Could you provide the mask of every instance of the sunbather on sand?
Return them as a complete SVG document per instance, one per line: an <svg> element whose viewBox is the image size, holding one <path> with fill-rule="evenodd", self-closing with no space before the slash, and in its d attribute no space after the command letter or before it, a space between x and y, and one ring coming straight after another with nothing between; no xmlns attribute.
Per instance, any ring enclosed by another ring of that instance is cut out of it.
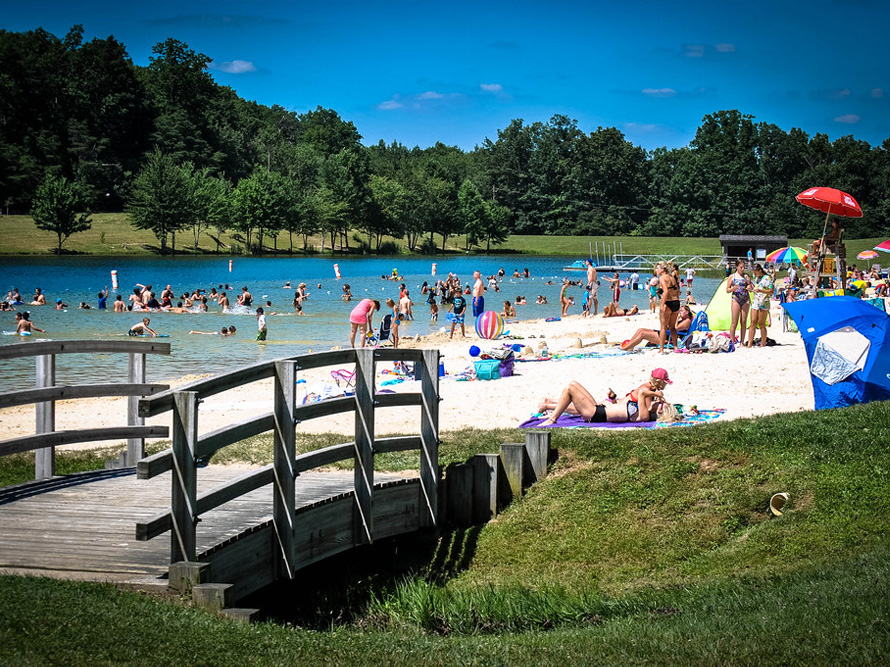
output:
<svg viewBox="0 0 890 667"><path fill-rule="evenodd" d="M631 338L621 344L621 350L631 351L638 345L645 341L654 345L659 345L659 331L654 329L640 328L634 334ZM688 331L694 316L688 306L682 305L680 309L676 326L678 333L684 333Z"/></svg>
<svg viewBox="0 0 890 667"><path fill-rule="evenodd" d="M613 317L628 316L637 314L639 310L638 306L636 305L629 309L623 309L615 302L611 302L603 308L603 317Z"/></svg>
<svg viewBox="0 0 890 667"><path fill-rule="evenodd" d="M587 422L610 422L615 423L653 421L658 417L658 406L664 402L663 389L670 381L666 370L658 368L653 371L650 379L632 391L624 398L615 403L599 404L594 398L579 382L572 381L565 387L557 400L546 399L539 405L539 411L553 410L541 426L553 426L562 413L578 414Z"/></svg>

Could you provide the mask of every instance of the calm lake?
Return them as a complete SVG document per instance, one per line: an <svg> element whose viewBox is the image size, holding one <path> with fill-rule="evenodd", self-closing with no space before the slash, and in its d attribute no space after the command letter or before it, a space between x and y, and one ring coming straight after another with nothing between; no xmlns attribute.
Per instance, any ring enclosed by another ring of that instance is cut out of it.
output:
<svg viewBox="0 0 890 667"><path fill-rule="evenodd" d="M143 313L115 313L110 309L115 293L108 298L109 310L97 310L97 293L107 285L111 289L111 270L118 271L120 293L125 301L137 283L150 284L157 295L170 283L175 294L230 285L229 298L233 304L244 285L254 295L254 307L264 306L268 316L268 342L256 343L256 318L252 312L223 314L213 302L209 312L189 314L149 313L152 329L167 335L173 351L169 357L149 356L148 373L150 380L169 380L189 374L215 373L268 359L348 345L348 314L359 298L398 299L399 282L380 279L397 268L414 301L415 320L402 325L402 335L428 334L445 326L445 310L441 309L438 322L432 322L420 285L454 273L466 284L478 268L485 279L503 267L507 274L498 292L486 291L486 309L502 311L505 299L514 302L519 294L527 298L528 305L515 307L520 320L558 316L560 283L564 275L574 280L585 279L583 271L562 271L579 257L473 256L371 258L267 258L235 257L229 272L229 257L159 258L66 257L58 258L0 257L0 298L16 286L28 302L38 286L46 295L48 306L18 306L19 310L30 310L32 321L48 333L35 335L33 339L70 339L124 337L131 325L141 320ZM126 372L125 356L61 355L57 360L58 383L92 381ZM0 391L33 386L33 358L26 361L3 362ZM293 287L305 281L310 297L304 304L305 316L296 316L292 307L293 290L283 288L288 280ZM720 281L697 277L692 291L697 300L708 300ZM620 304L648 308L647 292L622 290ZM23 340L7 334L15 329L14 312L0 312L0 327L7 336L2 343L17 343ZM233 325L239 330L234 337L189 334L190 329L211 332ZM580 314L583 289L571 286L569 293L577 301L568 314ZM610 299L608 282L601 279L600 307ZM340 299L344 282L350 285L354 300L348 303ZM528 268L531 278L512 278L513 271ZM54 310L59 297L69 306L66 310ZM549 305L535 305L538 294L547 297ZM93 307L89 310L77 309L82 300ZM342 278L337 280L333 266L338 263ZM431 275L434 261L438 275Z"/></svg>

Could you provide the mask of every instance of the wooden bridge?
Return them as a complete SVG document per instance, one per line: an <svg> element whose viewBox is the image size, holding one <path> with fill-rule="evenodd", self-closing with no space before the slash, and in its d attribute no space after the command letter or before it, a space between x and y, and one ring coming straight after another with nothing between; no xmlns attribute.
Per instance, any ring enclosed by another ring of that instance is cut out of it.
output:
<svg viewBox="0 0 890 667"><path fill-rule="evenodd" d="M141 425L143 419L171 412L172 447L141 460L133 467L48 478L0 490L0 571L53 574L57 576L132 582L144 587L167 586L191 592L197 602L218 609L232 608L241 598L279 579L291 578L302 568L349 549L408 532L439 527L446 511L459 524L486 522L507 501L546 472L550 433L530 433L525 444L503 444L500 454L484 454L448 467L449 499L442 502L439 462L439 354L438 350L347 349L263 362L171 390L144 384L144 360L134 362L142 381L117 386L55 387L45 369L55 363L51 360L37 361L39 389L0 395L0 405L53 400L74 395L148 394L138 401L138 414L130 416L125 436L166 436L167 428ZM199 404L218 393L271 378L270 412L199 435ZM355 394L302 405L297 401L297 377L306 370L354 365ZM354 441L298 454L296 425L304 421L334 414L353 415ZM258 468L205 465L217 451L267 431L273 438L273 464ZM0 442L0 455L101 436L121 437L117 430L86 429L82 431L49 432ZM383 393L376 390L376 364L397 361L420 365L420 392ZM375 410L419 406L418 435L382 438L375 435ZM377 453L419 451L419 468L411 477L375 472L374 458ZM0 356L15 356L14 347L30 355L96 351L94 340L88 345L53 343L50 347L10 346ZM137 355L151 349L138 342L117 342L114 351ZM352 461L352 472L315 472L340 461ZM38 412L38 431L51 425L44 415L54 410L45 404Z"/></svg>

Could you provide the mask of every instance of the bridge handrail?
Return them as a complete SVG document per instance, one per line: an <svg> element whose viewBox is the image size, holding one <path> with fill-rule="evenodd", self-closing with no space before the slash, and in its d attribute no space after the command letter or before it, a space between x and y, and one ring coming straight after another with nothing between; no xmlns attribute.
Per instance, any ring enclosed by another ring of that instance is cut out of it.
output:
<svg viewBox="0 0 890 667"><path fill-rule="evenodd" d="M35 357L35 388L0 393L0 408L35 404L36 423L35 434L0 441L0 456L35 450L35 480L55 476L55 447L83 442L128 439L126 461L134 462L144 456L144 438L168 437L169 433L165 426L144 426L144 420L137 415L135 401L138 397L155 394L167 390L170 385L146 383L145 362L147 354L170 355L171 344L152 341L120 340L63 340L19 343L0 346L0 360ZM124 427L55 430L55 403L60 400L128 396L128 425ZM127 382L123 383L56 385L55 356L61 354L96 354L128 354Z"/></svg>
<svg viewBox="0 0 890 667"><path fill-rule="evenodd" d="M354 460L356 505L360 526L358 542L373 542L373 457L377 453L420 450L421 525L436 525L438 510L437 492L438 472L438 350L346 349L266 361L172 389L139 401L139 414L146 417L173 411L172 447L138 462L137 475L143 480L170 471L175 472L170 509L137 524L137 540L150 539L171 530L171 562L196 560L196 526L201 514L266 485L274 484L273 515L286 571L296 555L294 537L285 527L294 525L295 478L302 472L348 459ZM197 436L198 404L204 398L270 377L274 378L273 411ZM197 468L218 450L269 430L273 432L274 463L197 495ZM352 363L356 366L356 395L296 405L296 371ZM299 422L346 412L355 412L355 441L296 455L295 427ZM375 384L377 361L413 361L422 365L420 392L377 394ZM420 435L377 438L374 432L374 415L376 408L422 406Z"/></svg>

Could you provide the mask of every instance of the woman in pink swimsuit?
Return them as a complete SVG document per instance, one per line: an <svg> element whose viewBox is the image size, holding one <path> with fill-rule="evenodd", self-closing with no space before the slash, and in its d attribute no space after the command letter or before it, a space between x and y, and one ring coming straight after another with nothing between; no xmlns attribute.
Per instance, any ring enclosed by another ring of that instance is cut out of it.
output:
<svg viewBox="0 0 890 667"><path fill-rule="evenodd" d="M379 300L363 299L352 310L350 316L351 331L350 336L350 344L353 348L357 330L361 330L361 347L365 347L366 339L366 334L371 328L372 314L380 309Z"/></svg>

